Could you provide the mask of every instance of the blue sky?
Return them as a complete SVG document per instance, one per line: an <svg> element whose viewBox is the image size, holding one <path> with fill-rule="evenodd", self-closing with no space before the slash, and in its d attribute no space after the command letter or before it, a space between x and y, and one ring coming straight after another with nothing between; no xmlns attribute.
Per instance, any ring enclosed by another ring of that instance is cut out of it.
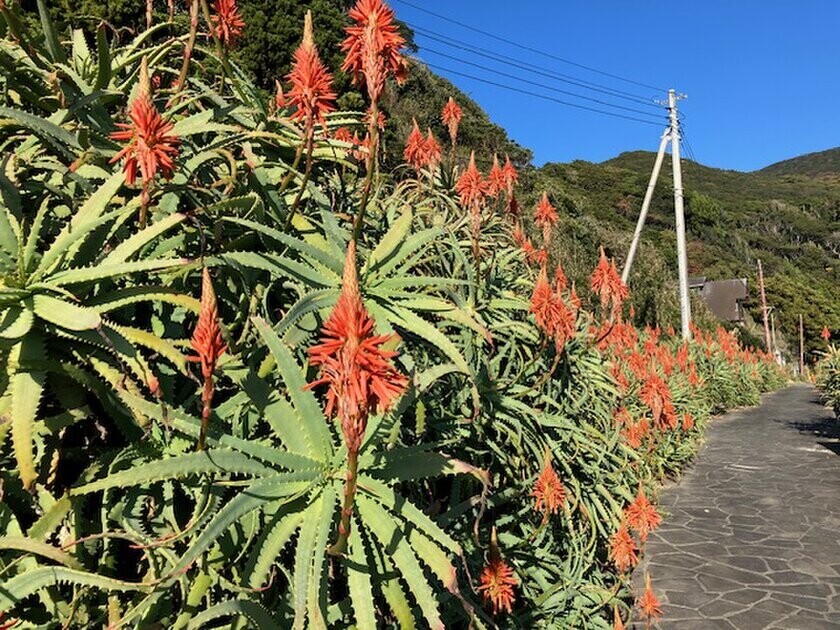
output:
<svg viewBox="0 0 840 630"><path fill-rule="evenodd" d="M685 117L685 134L699 162L722 168L752 170L783 159L840 145L840 37L840 0L553 0L502 2L498 0L409 0L412 4L549 54L654 86L673 87L689 96L679 106ZM485 108L492 120L507 129L511 138L534 151L536 163L581 159L601 161L631 149L657 150L659 127L579 110L440 71ZM458 50L417 33L421 58L435 65L545 95L632 116L637 114L577 99L498 74L505 73L549 86L660 115L649 105L590 91ZM423 12L398 0L391 0L399 18L430 33L587 81L649 99L666 97L652 89L623 82L514 47ZM497 69L495 73L464 64L463 60ZM461 59L453 60L431 53L431 48Z"/></svg>

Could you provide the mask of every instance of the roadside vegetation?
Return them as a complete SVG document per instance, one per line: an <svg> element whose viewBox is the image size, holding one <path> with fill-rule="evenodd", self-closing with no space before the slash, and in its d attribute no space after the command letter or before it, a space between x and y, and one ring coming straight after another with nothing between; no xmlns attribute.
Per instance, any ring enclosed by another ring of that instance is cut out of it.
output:
<svg viewBox="0 0 840 630"><path fill-rule="evenodd" d="M342 69L360 107L342 110L342 92L317 43L317 13L300 16L290 70L268 93L237 60L248 14L233 0L192 0L170 18L156 3L149 28L120 39L106 26L68 31L56 28L42 2L37 23L11 2L1 3L0 136L4 158L0 181L0 415L0 623L5 627L325 628L330 627L525 627L622 628L634 606L649 622L660 615L654 574L641 594L631 592L629 578L648 535L662 520L655 504L659 485L691 462L712 414L757 401L760 393L782 386L785 377L770 357L741 343L737 334L700 318L689 343L677 337L667 320L637 327L632 297L606 250L582 238L567 257L561 228L574 214L545 193L521 200L517 156L460 152L465 104L446 98L432 120L417 119L405 132L400 163L387 167L385 105L412 79L402 32L382 0L360 0L329 36L340 39Z"/></svg>

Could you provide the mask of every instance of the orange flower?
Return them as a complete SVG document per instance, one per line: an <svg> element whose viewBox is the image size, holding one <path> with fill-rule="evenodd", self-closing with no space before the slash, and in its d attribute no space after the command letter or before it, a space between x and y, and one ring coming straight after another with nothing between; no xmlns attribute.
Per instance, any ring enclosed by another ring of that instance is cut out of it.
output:
<svg viewBox="0 0 840 630"><path fill-rule="evenodd" d="M827 326L824 326L821 332L821 338L825 341L827 342L831 337L831 333Z"/></svg>
<svg viewBox="0 0 840 630"><path fill-rule="evenodd" d="M564 291L567 287L568 281L561 263L558 262L554 275L554 281L555 289L558 293Z"/></svg>
<svg viewBox="0 0 840 630"><path fill-rule="evenodd" d="M628 523L639 535L641 541L646 542L648 534L659 526L662 520L656 508L645 496L640 482L637 495L633 502L625 509L625 515Z"/></svg>
<svg viewBox="0 0 840 630"><path fill-rule="evenodd" d="M676 361L680 371L684 373L687 372L690 358L689 350L689 346L687 342L683 342L680 347L677 351L676 356Z"/></svg>
<svg viewBox="0 0 840 630"><path fill-rule="evenodd" d="M592 274L590 282L592 291L599 296L602 308L604 308L611 304L611 308L613 315L620 309L621 305L629 296L629 291L617 271L615 263L607 260L603 247L601 247L599 262Z"/></svg>
<svg viewBox="0 0 840 630"><path fill-rule="evenodd" d="M646 573L645 577L646 585L644 593L636 602L637 607L647 621L648 627L651 622L660 618L662 614L661 606L659 601L652 590L650 576Z"/></svg>
<svg viewBox="0 0 840 630"><path fill-rule="evenodd" d="M301 43L294 53L292 69L286 78L293 85L287 96L286 105L293 105L297 110L290 116L294 120L303 120L307 131L311 131L315 119L326 127L325 114L335 110L335 94L332 87L332 77L320 58L313 37L311 12L307 11L305 17L303 38Z"/></svg>
<svg viewBox="0 0 840 630"><path fill-rule="evenodd" d="M125 157L124 170L126 174L126 182L130 185L134 183L139 168L144 186L152 181L159 170L166 179L171 178L174 168L174 159L179 153L177 146L179 142L178 136L172 133L173 127L172 123L164 120L151 101L150 96L142 90L132 102L129 108L130 123L117 123L122 130L110 133L110 137L117 141L128 141L127 145L108 162L113 163Z"/></svg>
<svg viewBox="0 0 840 630"><path fill-rule="evenodd" d="M670 398L665 401L661 417L661 421L658 427L663 430L666 426L671 429L676 429L679 423L673 403Z"/></svg>
<svg viewBox="0 0 840 630"><path fill-rule="evenodd" d="M609 538L609 558L620 572L625 572L636 565L638 561L636 545L634 540L628 531L626 525L621 524L617 531Z"/></svg>
<svg viewBox="0 0 840 630"><path fill-rule="evenodd" d="M626 408L622 407L614 411L613 416L613 421L615 426L619 427L628 425L632 423L632 418L629 412ZM619 367L620 369L620 364L616 363L613 367Z"/></svg>
<svg viewBox="0 0 840 630"><path fill-rule="evenodd" d="M647 421L643 419L636 423L628 422L625 428L620 432L629 446L634 449L640 448L643 438L646 437L648 432Z"/></svg>
<svg viewBox="0 0 840 630"><path fill-rule="evenodd" d="M690 413L684 413L682 419L682 429L685 431L690 431L695 425L695 421Z"/></svg>
<svg viewBox="0 0 840 630"><path fill-rule="evenodd" d="M518 181L518 175L508 156L506 156L506 162L502 170L505 180L509 197L513 195L513 191L515 186Z"/></svg>
<svg viewBox="0 0 840 630"><path fill-rule="evenodd" d="M620 363L614 362L611 367L611 374L621 394L626 393L629 383L624 373Z"/></svg>
<svg viewBox="0 0 840 630"><path fill-rule="evenodd" d="M393 335L374 336L375 322L363 305L357 280L355 241L350 241L347 250L341 293L332 312L322 327L320 343L308 349L310 364L320 366L319 378L306 386L311 389L323 384L328 385L326 411L327 416L337 415L341 422L343 435L349 451L357 453L365 432L369 412L385 412L406 389L409 380L396 370L390 361L398 353L383 349L382 345L391 340Z"/></svg>
<svg viewBox="0 0 840 630"><path fill-rule="evenodd" d="M647 362L645 357L637 351L632 351L627 358L627 365L633 373L636 378L639 379L647 378Z"/></svg>
<svg viewBox="0 0 840 630"><path fill-rule="evenodd" d="M485 602L490 604L494 615L504 611L512 613L512 605L515 599L514 587L518 585L518 580L512 568L502 559L497 557L492 559L484 568L480 576L480 584L476 589L482 596Z"/></svg>
<svg viewBox="0 0 840 630"><path fill-rule="evenodd" d="M552 313L554 297L550 284L549 284L545 267L542 267L539 274L532 293L530 311L534 313L537 327L550 335L553 331Z"/></svg>
<svg viewBox="0 0 840 630"><path fill-rule="evenodd" d="M566 305L559 291L555 292L549 284L544 262L542 262L540 271L532 294L530 311L534 313L537 327L549 337L554 339L557 352L561 351L567 341L573 336L575 328L575 315Z"/></svg>
<svg viewBox="0 0 840 630"><path fill-rule="evenodd" d="M667 405L671 404L671 397L670 390L664 380L655 372L651 372L639 390L639 399L651 410L654 423L658 423Z"/></svg>
<svg viewBox="0 0 840 630"><path fill-rule="evenodd" d="M544 513L546 517L550 514L556 513L564 506L566 499L566 491L564 486L552 466L548 451L546 451L543 468L540 475L536 481L531 494L536 500L535 505L536 510Z"/></svg>
<svg viewBox="0 0 840 630"><path fill-rule="evenodd" d="M433 167L441 161L441 147L430 129L427 129L427 134L425 142L426 158L429 166Z"/></svg>
<svg viewBox="0 0 840 630"><path fill-rule="evenodd" d="M548 200L547 193L544 192L534 214L534 221L536 225L542 229L544 241L547 243L549 242L552 228L558 222L558 216L555 210Z"/></svg>
<svg viewBox="0 0 840 630"><path fill-rule="evenodd" d="M554 336L556 351L560 352L568 341L573 337L575 331L576 321L576 313L567 307L561 296L558 293L555 297L556 321Z"/></svg>
<svg viewBox="0 0 840 630"><path fill-rule="evenodd" d="M377 111L376 120L376 126L380 131L384 131L386 127L386 122L387 122L385 114L381 111ZM363 120L364 124L369 128L372 118L373 110L369 107L365 113Z"/></svg>
<svg viewBox="0 0 840 630"><path fill-rule="evenodd" d="M198 355L190 358L191 361L200 362L204 385L202 393L202 407L201 428L198 441L198 449L203 450L205 443L206 433L212 409L212 400L214 393L214 383L213 376L218 360L227 348L223 339L219 322L217 300L208 268L204 267L202 274L202 286L201 305L198 321L191 341L191 345Z"/></svg>
<svg viewBox="0 0 840 630"><path fill-rule="evenodd" d="M243 31L245 24L237 6L236 0L215 0L213 4L213 9L214 13L211 17L215 34L225 48L232 47Z"/></svg>
<svg viewBox="0 0 840 630"><path fill-rule="evenodd" d="M476 167L475 162L475 155L473 151L467 168L459 178L455 186L460 198L461 204L464 208L473 211L477 211L483 203L484 199L488 192L488 185Z"/></svg>
<svg viewBox="0 0 840 630"><path fill-rule="evenodd" d="M450 96L447 102L442 109L442 122L447 126L452 144L454 146L456 142L458 129L462 116L462 110L452 97Z"/></svg>
<svg viewBox="0 0 840 630"><path fill-rule="evenodd" d="M531 259L534 253L534 248L532 243L530 239L526 237L522 243L521 247L525 254L527 262L531 262Z"/></svg>
<svg viewBox="0 0 840 630"><path fill-rule="evenodd" d="M506 190L506 180L503 171L499 164L497 156L494 154L492 166L488 174L488 192L489 196L496 198L503 192Z"/></svg>
<svg viewBox="0 0 840 630"><path fill-rule="evenodd" d="M349 143L353 143L353 136L348 128L343 126L333 131L333 139L337 141Z"/></svg>
<svg viewBox="0 0 840 630"><path fill-rule="evenodd" d="M405 161L419 172L426 164L426 144L425 139L418 125L416 119L412 119L413 127L407 138L403 155Z"/></svg>
<svg viewBox="0 0 840 630"><path fill-rule="evenodd" d="M348 13L354 24L345 28L347 35L341 46L346 55L342 70L351 74L355 84L365 84L371 103L377 102L388 76L392 75L400 82L404 81L407 70L407 63L400 53L405 44L405 40L399 33L393 10L380 0L360 0Z"/></svg>
<svg viewBox="0 0 840 630"><path fill-rule="evenodd" d="M191 345L198 355L193 360L201 362L202 375L206 378L212 376L218 360L227 348L223 340L219 323L217 302L209 270L205 267L202 273L202 288L201 305L198 321L191 341Z"/></svg>
<svg viewBox="0 0 840 630"><path fill-rule="evenodd" d="M574 311L578 311L582 308L582 303L576 291L575 283L573 282L569 297L569 303Z"/></svg>

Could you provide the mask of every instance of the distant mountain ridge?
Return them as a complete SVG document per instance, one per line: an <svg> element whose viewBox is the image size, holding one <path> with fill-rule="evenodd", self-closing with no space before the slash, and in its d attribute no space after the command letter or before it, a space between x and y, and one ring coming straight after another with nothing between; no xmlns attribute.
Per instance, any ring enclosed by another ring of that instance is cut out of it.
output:
<svg viewBox="0 0 840 630"><path fill-rule="evenodd" d="M788 175L802 175L812 177L817 177L827 175L840 175L840 146L830 149L804 154L772 164L756 172L769 175L781 176Z"/></svg>
<svg viewBox="0 0 840 630"><path fill-rule="evenodd" d="M756 290L756 260L761 259L764 265L769 303L774 306L778 332L792 341L796 337L799 313L805 314L806 352L825 348L818 335L823 325L835 331L840 324L840 149L795 158L751 173L714 168L688 160L682 160L685 193L690 273L717 279L748 277L749 299L747 306L756 321L760 316ZM656 155L648 151L632 151L598 164L584 161L548 164L538 170L537 189L545 189L554 204L569 209L583 225L597 225L597 235L620 261L625 255ZM632 274L630 283L634 290L648 283L657 267L657 255L669 270L675 267L673 200L670 154L665 157L639 254L650 257ZM832 158L838 161L832 173Z"/></svg>

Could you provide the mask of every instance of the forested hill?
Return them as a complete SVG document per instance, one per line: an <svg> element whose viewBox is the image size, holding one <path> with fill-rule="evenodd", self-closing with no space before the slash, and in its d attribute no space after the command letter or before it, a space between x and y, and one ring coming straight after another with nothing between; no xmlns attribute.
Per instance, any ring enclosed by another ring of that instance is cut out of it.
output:
<svg viewBox="0 0 840 630"><path fill-rule="evenodd" d="M781 332L793 341L799 312L804 314L808 349L813 350L823 346L818 335L824 325L836 331L840 323L840 182L826 177L775 175L763 171L748 173L713 168L683 160L690 272L716 279L747 277L752 288L750 305L753 315L758 318L756 262L760 257L764 265L769 303L775 307ZM549 164L540 169L546 184L558 186L566 194L580 199L588 213L594 215L620 249L629 240L655 157L652 152L629 152L601 164L578 162L567 164ZM652 205L646 236L648 247L656 248L670 265L676 264L673 240L673 190L670 180L671 164L667 156Z"/></svg>
<svg viewBox="0 0 840 630"><path fill-rule="evenodd" d="M776 176L787 175L823 176L840 178L840 147L806 154L772 164L757 172Z"/></svg>

